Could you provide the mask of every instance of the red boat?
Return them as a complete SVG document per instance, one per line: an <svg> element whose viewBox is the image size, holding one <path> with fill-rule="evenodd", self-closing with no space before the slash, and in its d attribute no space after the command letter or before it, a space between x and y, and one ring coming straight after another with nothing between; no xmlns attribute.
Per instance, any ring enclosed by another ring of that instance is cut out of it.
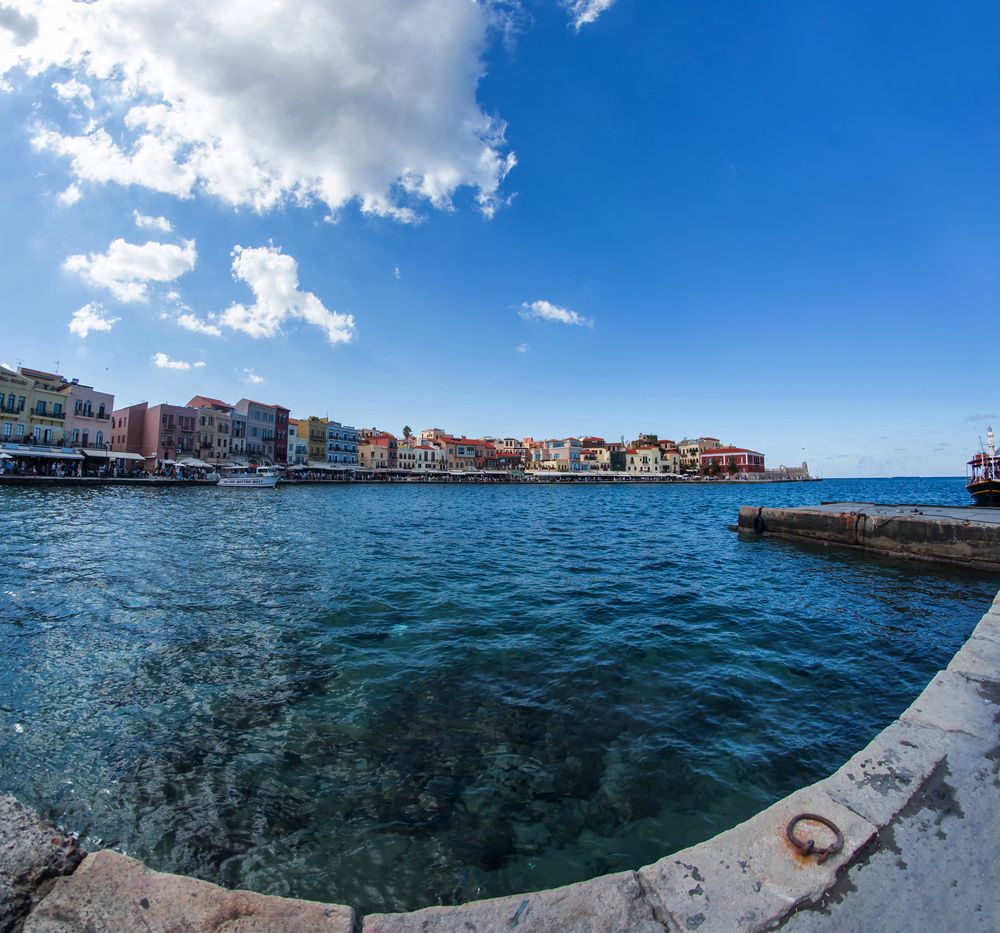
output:
<svg viewBox="0 0 1000 933"><path fill-rule="evenodd" d="M988 431L986 449L977 454L968 463L969 468L967 489L974 500L976 506L1000 507L1000 458L997 458L994 433L991 426Z"/></svg>

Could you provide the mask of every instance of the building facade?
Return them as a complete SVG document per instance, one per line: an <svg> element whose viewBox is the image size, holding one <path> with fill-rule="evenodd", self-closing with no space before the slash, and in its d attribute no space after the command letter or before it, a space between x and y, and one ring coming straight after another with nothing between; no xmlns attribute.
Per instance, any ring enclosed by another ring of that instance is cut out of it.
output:
<svg viewBox="0 0 1000 933"><path fill-rule="evenodd" d="M275 437L276 425L276 411L274 406L243 398L233 408L244 417L246 434L245 441L245 457L253 463L274 463L276 455ZM286 439L282 440L287 455L287 417L285 423Z"/></svg>
<svg viewBox="0 0 1000 933"><path fill-rule="evenodd" d="M326 454L325 459L327 463L349 466L357 466L359 461L358 452L359 432L354 427L330 420L327 424L326 443Z"/></svg>
<svg viewBox="0 0 1000 933"><path fill-rule="evenodd" d="M68 446L100 450L110 448L112 429L112 414L114 407L114 395L97 391L92 387L83 385L74 379L69 384L67 412L64 430L65 442Z"/></svg>
<svg viewBox="0 0 1000 933"><path fill-rule="evenodd" d="M194 396L188 403L188 407L195 409L197 413L195 456L207 462L215 464L226 462L231 458L232 406L222 400L201 396Z"/></svg>
<svg viewBox="0 0 1000 933"><path fill-rule="evenodd" d="M192 407L163 404L150 407L147 402L115 410L112 414L114 425L112 429L112 450L143 455L147 471L152 471L168 460L174 460L195 456L198 410Z"/></svg>
<svg viewBox="0 0 1000 933"><path fill-rule="evenodd" d="M736 476L740 475L763 474L765 470L765 459L762 453L742 448L728 446L709 450L701 455L701 472L706 475Z"/></svg>

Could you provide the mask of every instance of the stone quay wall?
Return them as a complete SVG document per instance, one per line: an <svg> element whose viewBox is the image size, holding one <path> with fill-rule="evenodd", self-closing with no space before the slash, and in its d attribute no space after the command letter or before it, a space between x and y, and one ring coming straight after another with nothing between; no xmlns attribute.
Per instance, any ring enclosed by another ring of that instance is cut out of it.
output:
<svg viewBox="0 0 1000 933"><path fill-rule="evenodd" d="M821 506L793 508L741 507L737 529L743 535L762 535L859 549L889 556L940 562L993 572L1000 572L1000 510L953 507L879 505L871 503L828 503Z"/></svg>

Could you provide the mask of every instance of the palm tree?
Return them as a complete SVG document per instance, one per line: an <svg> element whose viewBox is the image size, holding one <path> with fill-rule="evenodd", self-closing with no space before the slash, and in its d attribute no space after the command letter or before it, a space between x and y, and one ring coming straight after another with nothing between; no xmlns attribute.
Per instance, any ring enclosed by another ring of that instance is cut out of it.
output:
<svg viewBox="0 0 1000 933"><path fill-rule="evenodd" d="M402 432L403 439L407 441L412 437L412 430L409 425L404 425Z"/></svg>

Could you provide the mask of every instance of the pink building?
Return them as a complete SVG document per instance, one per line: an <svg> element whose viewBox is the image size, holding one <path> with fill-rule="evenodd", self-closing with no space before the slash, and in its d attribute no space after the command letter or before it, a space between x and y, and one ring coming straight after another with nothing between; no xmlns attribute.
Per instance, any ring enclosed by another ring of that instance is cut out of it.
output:
<svg viewBox="0 0 1000 933"><path fill-rule="evenodd" d="M142 455L145 460L146 469L152 471L163 461L190 457L194 455L197 414L197 409L185 406L162 404L150 407L145 402L117 410L112 413L112 449Z"/></svg>
<svg viewBox="0 0 1000 933"><path fill-rule="evenodd" d="M69 385L66 416L64 424L64 443L68 446L100 450L111 444L112 428L112 415L114 399L113 394L95 391L91 386L82 385L76 380L72 380Z"/></svg>

